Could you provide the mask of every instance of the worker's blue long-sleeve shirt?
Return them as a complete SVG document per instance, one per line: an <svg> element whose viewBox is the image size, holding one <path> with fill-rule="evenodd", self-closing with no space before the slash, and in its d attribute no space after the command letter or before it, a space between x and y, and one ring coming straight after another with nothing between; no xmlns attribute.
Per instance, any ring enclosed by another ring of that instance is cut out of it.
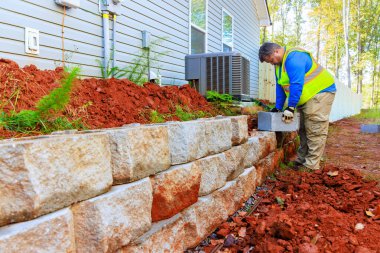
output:
<svg viewBox="0 0 380 253"><path fill-rule="evenodd" d="M289 77L290 81L288 107L296 107L300 98L302 91L304 83L305 74L309 71L312 65L312 60L310 56L304 52L294 51L289 53L286 60L285 65L287 73ZM276 79L276 108L281 110L283 108L286 98L285 92L282 87L278 84ZM337 87L333 84L320 92L335 92Z"/></svg>

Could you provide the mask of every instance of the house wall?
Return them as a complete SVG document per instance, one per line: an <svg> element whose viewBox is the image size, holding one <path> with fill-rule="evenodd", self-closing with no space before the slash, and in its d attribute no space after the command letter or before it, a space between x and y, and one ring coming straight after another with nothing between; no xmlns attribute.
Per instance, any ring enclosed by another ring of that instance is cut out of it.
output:
<svg viewBox="0 0 380 253"><path fill-rule="evenodd" d="M102 22L98 7L98 0L80 0L81 7L77 9L67 9L65 15L62 7L55 4L54 0L41 0L37 1L29 0L1 0L0 5L0 57L12 59L22 66L29 64L33 64L42 69L52 69L61 65L62 57L62 27L64 27L64 35L65 61L70 64L81 65L84 76L100 77L101 73L99 68L102 57ZM116 66L123 67L130 63L139 54L142 41L141 31L146 30L150 32L152 41L163 38L152 50L152 54L165 52L167 54L159 57L159 62L153 64L153 71L159 71L163 78L163 84L182 84L187 82L184 78L184 56L189 53L189 1L178 0L174 1L165 0L155 1L148 1L126 0L117 19L117 27ZM234 1L208 0L208 52L217 52L222 50L222 7L234 16L234 49L250 59L251 65L251 95L257 96L258 92L258 62L257 55L259 44L259 27L257 13L253 1L249 0L243 0L237 6ZM25 26L36 29L40 31L40 55L25 54L24 35Z"/></svg>

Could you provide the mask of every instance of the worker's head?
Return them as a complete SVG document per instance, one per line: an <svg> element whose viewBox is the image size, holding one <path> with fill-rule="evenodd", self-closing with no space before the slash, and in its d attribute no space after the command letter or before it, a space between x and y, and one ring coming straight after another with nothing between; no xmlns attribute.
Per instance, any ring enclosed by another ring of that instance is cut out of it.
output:
<svg viewBox="0 0 380 253"><path fill-rule="evenodd" d="M266 42L261 45L261 46L259 50L259 58L261 62L265 62L264 61L273 65L280 65L282 62L283 57L284 53L284 48L279 45L275 43L270 42Z"/></svg>

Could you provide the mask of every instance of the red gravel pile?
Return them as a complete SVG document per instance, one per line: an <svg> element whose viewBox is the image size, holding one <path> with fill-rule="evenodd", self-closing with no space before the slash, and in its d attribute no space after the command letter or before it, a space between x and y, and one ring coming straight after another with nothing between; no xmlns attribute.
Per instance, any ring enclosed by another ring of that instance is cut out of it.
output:
<svg viewBox="0 0 380 253"><path fill-rule="evenodd" d="M131 123L150 123L150 114L153 109L162 114L166 114L168 120L180 120L174 115L177 105L190 112L202 111L211 115L217 114L212 106L194 89L188 85L180 86L171 86L161 87L155 84L147 83L142 87L137 85L126 79L99 79L91 78L77 81L71 97L71 101L64 113L69 119L73 119L81 118L84 125L90 129L113 127L117 127ZM0 111L7 113L13 110L18 111L28 109L33 109L39 99L46 95L53 89L58 86L63 74L63 68L57 68L54 70L39 70L36 66L32 65L21 68L13 61L5 59L0 59ZM4 137L12 137L17 134L8 131L0 130L0 134Z"/></svg>
<svg viewBox="0 0 380 253"><path fill-rule="evenodd" d="M202 249L206 252L210 252L220 246L219 252L260 252L264 253L297 252L301 253L334 252L376 253L380 251L380 189L376 186L378 182L374 181L364 181L361 174L355 170L341 170L332 166L326 166L323 170L313 173L282 170L277 176L277 180L273 182L275 186L259 206L257 210L247 217L247 212L238 212L237 216L222 224L212 236L209 245L189 252L198 252ZM263 191L258 193L263 195Z"/></svg>

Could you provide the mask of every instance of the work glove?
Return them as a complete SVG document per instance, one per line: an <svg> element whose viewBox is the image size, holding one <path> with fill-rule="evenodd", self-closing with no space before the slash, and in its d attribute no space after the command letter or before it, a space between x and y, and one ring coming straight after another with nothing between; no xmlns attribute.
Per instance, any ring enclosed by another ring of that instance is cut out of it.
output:
<svg viewBox="0 0 380 253"><path fill-rule="evenodd" d="M275 107L271 109L270 112L281 112L281 110L280 110Z"/></svg>
<svg viewBox="0 0 380 253"><path fill-rule="evenodd" d="M287 124L292 122L294 118L294 112L295 108L293 107L287 107L284 111L282 117L282 121L286 123L287 123Z"/></svg>

